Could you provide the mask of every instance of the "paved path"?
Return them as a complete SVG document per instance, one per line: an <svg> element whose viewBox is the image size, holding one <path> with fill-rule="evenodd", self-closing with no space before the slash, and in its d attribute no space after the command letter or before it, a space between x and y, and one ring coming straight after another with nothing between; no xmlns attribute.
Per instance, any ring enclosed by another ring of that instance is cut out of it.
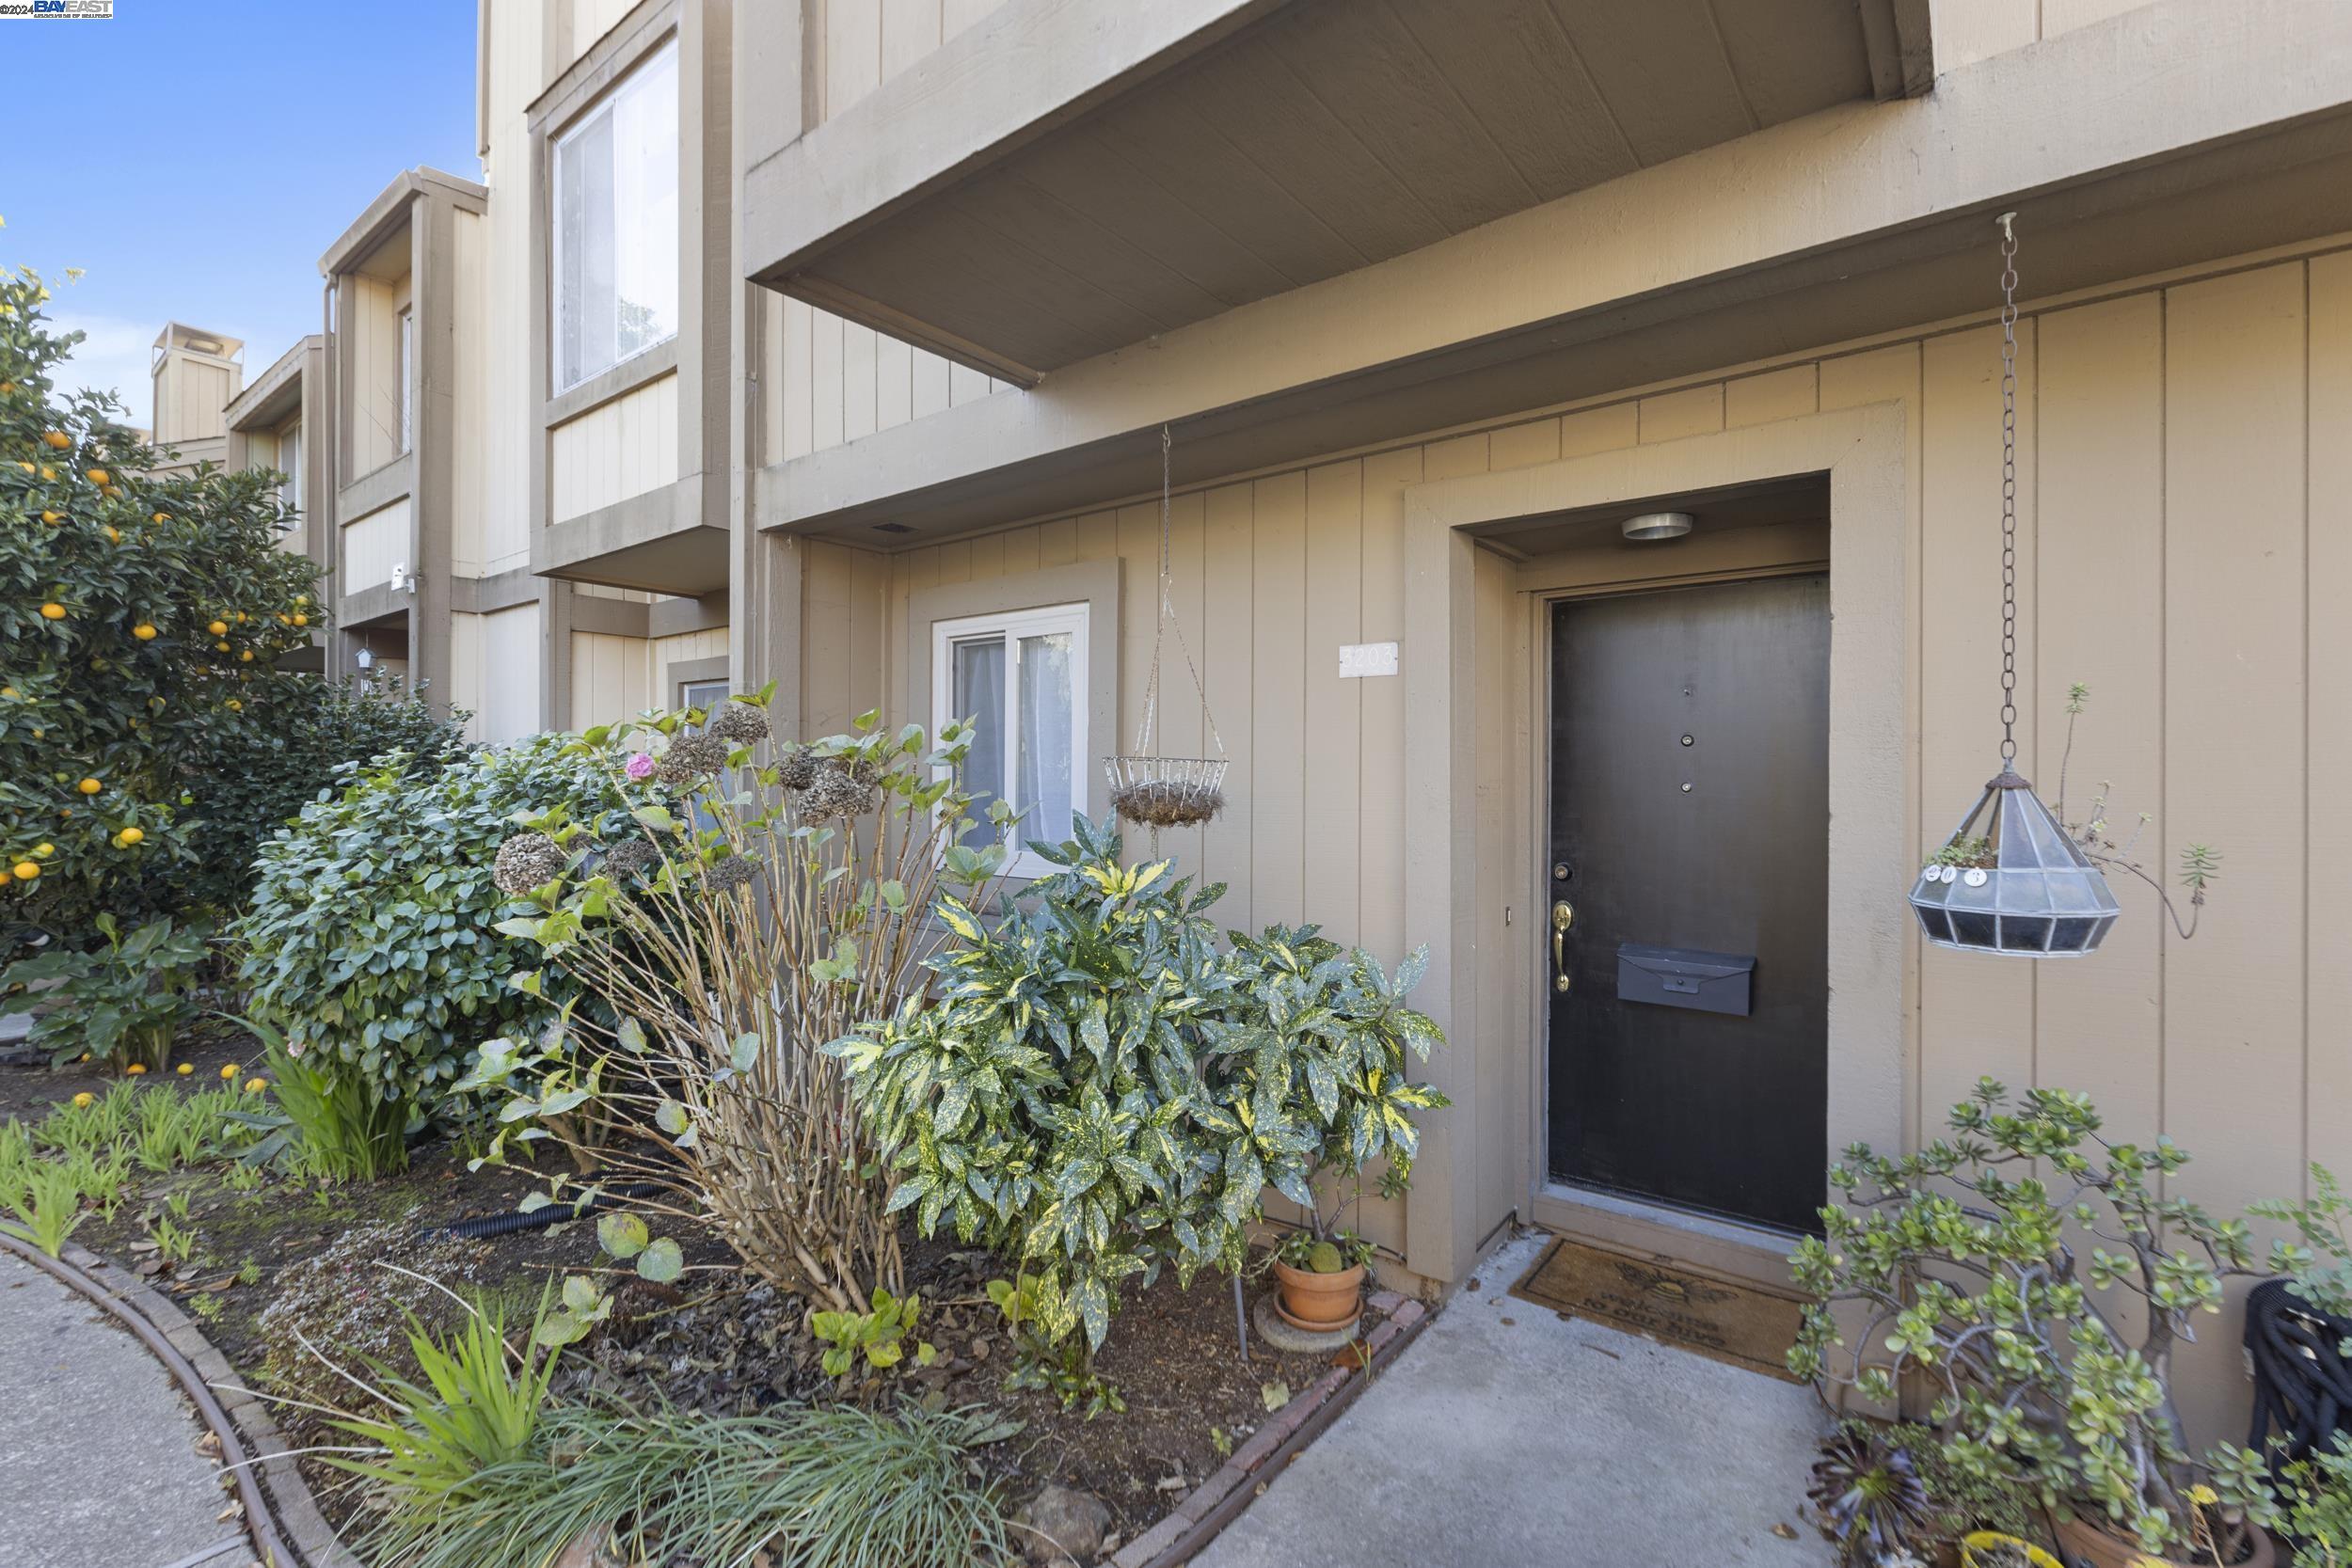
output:
<svg viewBox="0 0 2352 1568"><path fill-rule="evenodd" d="M1480 1293L1458 1293L1404 1354L1194 1561L1200 1568L1619 1568L1635 1563L1697 1568L1827 1568L1834 1553L1801 1516L1804 1489L1825 1418L1812 1391L1556 1313L1503 1293L1535 1259L1542 1238L1513 1242L1479 1269Z"/></svg>
<svg viewBox="0 0 2352 1568"><path fill-rule="evenodd" d="M95 1307L32 1265L0 1250L0 1563L9 1568L245 1568L252 1554L237 1522L216 1518L231 1499L215 1465L195 1449L203 1430L164 1368L138 1341Z"/></svg>

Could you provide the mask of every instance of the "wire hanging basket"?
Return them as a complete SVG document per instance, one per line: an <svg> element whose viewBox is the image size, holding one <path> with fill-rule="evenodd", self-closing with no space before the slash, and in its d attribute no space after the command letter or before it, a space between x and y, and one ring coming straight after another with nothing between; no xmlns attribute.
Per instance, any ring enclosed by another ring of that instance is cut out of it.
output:
<svg viewBox="0 0 2352 1568"><path fill-rule="evenodd" d="M2103 875L2015 768L2016 532L2015 214L1999 217L2003 234L2002 381L2003 407L2002 528L2003 596L2000 768L1966 816L1919 874L1907 899L1927 941L1940 947L2035 958L2085 956L2097 950L2121 911Z"/></svg>
<svg viewBox="0 0 2352 1568"><path fill-rule="evenodd" d="M1204 687L1174 612L1170 559L1170 462L1173 437L1165 424L1162 431L1163 480L1160 513L1159 600L1152 656L1143 711L1133 752L1104 759L1110 806L1122 820L1152 830L1193 826L1212 820L1223 807L1228 758L1209 707ZM1172 628L1200 699L1204 721L1217 754L1213 757L1171 757L1158 754L1158 708L1164 641Z"/></svg>

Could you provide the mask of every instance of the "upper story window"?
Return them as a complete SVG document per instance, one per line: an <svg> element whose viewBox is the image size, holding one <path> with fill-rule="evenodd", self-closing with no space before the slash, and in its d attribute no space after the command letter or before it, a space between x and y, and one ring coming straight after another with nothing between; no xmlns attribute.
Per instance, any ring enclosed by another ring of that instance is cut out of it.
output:
<svg viewBox="0 0 2352 1568"><path fill-rule="evenodd" d="M673 40L644 61L558 139L553 148L554 230L552 261L557 390L573 387L674 336L677 328L679 233L677 52Z"/></svg>
<svg viewBox="0 0 2352 1568"><path fill-rule="evenodd" d="M985 820L989 806L1001 798L1021 814L1008 842L1014 854L1006 869L1014 876L1036 877L1054 868L1023 847L1029 843L1059 844L1072 836L1073 814L1086 811L1087 706L1079 691L1088 665L1088 606L1082 603L934 623L933 731L950 721L971 719L977 731L963 767L962 787L974 796L976 822L966 838L977 847L993 841L995 829Z"/></svg>

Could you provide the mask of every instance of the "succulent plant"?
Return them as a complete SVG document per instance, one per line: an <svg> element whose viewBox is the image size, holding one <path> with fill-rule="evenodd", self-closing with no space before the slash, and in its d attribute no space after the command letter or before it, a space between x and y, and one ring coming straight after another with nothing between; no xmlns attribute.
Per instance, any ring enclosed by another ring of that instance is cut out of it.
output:
<svg viewBox="0 0 2352 1568"><path fill-rule="evenodd" d="M1914 1555L1913 1542L1923 1542L1933 1522L1930 1499L1908 1449L1880 1432L1849 1427L1824 1441L1821 1458L1814 1465L1808 1497L1817 1509L1820 1528L1839 1548L1841 1561L1849 1568L1882 1568Z"/></svg>

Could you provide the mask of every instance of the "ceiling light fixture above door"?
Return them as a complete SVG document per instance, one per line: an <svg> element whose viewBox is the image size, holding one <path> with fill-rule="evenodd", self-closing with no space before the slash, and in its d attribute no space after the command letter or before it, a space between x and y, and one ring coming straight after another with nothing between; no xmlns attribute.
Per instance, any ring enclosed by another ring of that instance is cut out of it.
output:
<svg viewBox="0 0 2352 1568"><path fill-rule="evenodd" d="M1643 514L1628 518L1622 526L1623 536L1629 540L1644 542L1661 541L1685 536L1692 531L1695 520L1692 514L1677 511L1662 511Z"/></svg>

